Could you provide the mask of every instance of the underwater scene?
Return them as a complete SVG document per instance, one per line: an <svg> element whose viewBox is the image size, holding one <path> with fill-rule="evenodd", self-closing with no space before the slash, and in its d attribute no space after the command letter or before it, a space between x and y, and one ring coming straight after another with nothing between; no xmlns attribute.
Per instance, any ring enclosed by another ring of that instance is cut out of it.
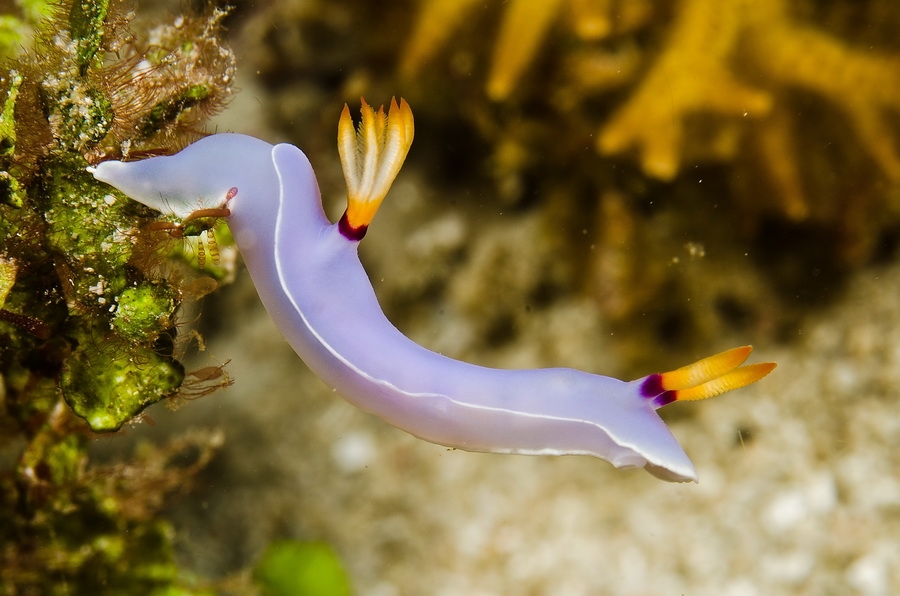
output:
<svg viewBox="0 0 900 596"><path fill-rule="evenodd" d="M0 596L96 594L206 595L811 594L889 595L900 592L900 4L892 0L401 0L375 3L361 0L6 0L0 11ZM302 194L324 224L317 229L288 205Z"/></svg>

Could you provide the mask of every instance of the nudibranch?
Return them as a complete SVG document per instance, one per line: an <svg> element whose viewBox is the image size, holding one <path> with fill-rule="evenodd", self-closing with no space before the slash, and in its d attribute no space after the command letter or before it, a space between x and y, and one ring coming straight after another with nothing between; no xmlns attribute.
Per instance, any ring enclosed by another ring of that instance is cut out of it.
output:
<svg viewBox="0 0 900 596"><path fill-rule="evenodd" d="M357 130L346 105L339 121L338 145L348 187L348 208L337 223L330 222L324 213L315 174L304 152L290 144L273 145L250 136L227 133L210 135L175 154L131 162L107 161L89 169L95 177L134 199L169 216L188 219L195 213L224 215L265 307L288 342L311 370L353 404L424 440L463 450L499 453L547 455L583 454L599 457L619 468L643 468L665 481L697 481L695 467L655 410L675 401L703 399L756 382L776 366L772 363L743 365L752 348L735 348L674 371L652 375L629 382L567 368L499 370L462 362L420 347L397 330L382 313L371 284L358 258L358 245L406 157L413 138L413 117L407 102L392 100L389 112L375 111L364 102Z"/></svg>

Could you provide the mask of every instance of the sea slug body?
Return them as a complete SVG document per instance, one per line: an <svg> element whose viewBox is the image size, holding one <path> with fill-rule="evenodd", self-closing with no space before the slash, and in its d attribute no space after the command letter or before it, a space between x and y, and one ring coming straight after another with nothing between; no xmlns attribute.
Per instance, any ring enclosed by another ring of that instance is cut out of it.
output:
<svg viewBox="0 0 900 596"><path fill-rule="evenodd" d="M227 214L229 226L264 304L286 339L313 372L355 405L424 440L464 450L516 454L592 454L620 468L644 468L657 477L671 481L697 481L694 466L655 410L675 400L701 399L753 383L774 369L772 362L741 366L752 348L735 348L681 369L628 382L571 369L499 370L461 362L428 350L405 337L384 316L357 253L359 243L404 160L413 138L413 119L408 104L393 101L387 115L363 103L361 124L356 131L346 105L340 119L338 143L349 191L349 207L338 223L331 223L324 214L315 175L305 154L290 144L273 145L243 134L214 134L173 155L132 162L106 161L90 169L96 178L164 214L184 219L196 212Z"/></svg>

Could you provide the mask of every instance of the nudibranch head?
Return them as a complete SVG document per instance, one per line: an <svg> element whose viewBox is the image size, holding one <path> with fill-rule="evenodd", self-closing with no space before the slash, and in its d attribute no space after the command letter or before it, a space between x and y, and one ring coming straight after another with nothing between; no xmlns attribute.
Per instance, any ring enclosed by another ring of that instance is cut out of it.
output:
<svg viewBox="0 0 900 596"><path fill-rule="evenodd" d="M641 386L641 393L646 397L653 400L654 405L659 408L675 401L688 401L705 399L749 385L766 376L777 366L774 362L759 363L742 366L752 350L752 346L744 346L725 351L670 372L648 375Z"/></svg>
<svg viewBox="0 0 900 596"><path fill-rule="evenodd" d="M338 149L348 190L348 206L339 223L341 232L350 239L357 240L362 238L400 169L412 144L414 133L413 115L407 102L401 98L400 103L393 98L387 115L382 105L376 113L362 98L361 122L355 130L348 105L344 105L338 127Z"/></svg>
<svg viewBox="0 0 900 596"><path fill-rule="evenodd" d="M188 146L177 154L130 162L105 161L87 169L96 179L109 184L133 199L166 215L186 223L193 220L226 216L226 210L233 210L236 202L251 195L278 196L277 179L272 162L272 145L249 136L230 133L223 133L208 136Z"/></svg>

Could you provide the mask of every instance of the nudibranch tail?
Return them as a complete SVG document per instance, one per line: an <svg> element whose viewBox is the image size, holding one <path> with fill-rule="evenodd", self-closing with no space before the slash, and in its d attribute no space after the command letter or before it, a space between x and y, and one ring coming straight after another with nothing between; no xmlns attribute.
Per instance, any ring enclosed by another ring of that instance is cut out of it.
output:
<svg viewBox="0 0 900 596"><path fill-rule="evenodd" d="M402 97L399 103L393 97L387 115L382 105L376 113L362 98L361 119L358 129L354 128L349 108L345 103L338 125L338 149L348 190L348 206L340 222L341 230L344 235L355 240L361 239L396 177L406 157L414 137L414 124L412 112L407 102Z"/></svg>
<svg viewBox="0 0 900 596"><path fill-rule="evenodd" d="M760 363L742 366L752 351L752 346L742 346L719 353L673 371L648 376L640 388L645 397L652 398L658 408L675 401L686 401L706 399L754 383L767 375L776 367L776 363Z"/></svg>

